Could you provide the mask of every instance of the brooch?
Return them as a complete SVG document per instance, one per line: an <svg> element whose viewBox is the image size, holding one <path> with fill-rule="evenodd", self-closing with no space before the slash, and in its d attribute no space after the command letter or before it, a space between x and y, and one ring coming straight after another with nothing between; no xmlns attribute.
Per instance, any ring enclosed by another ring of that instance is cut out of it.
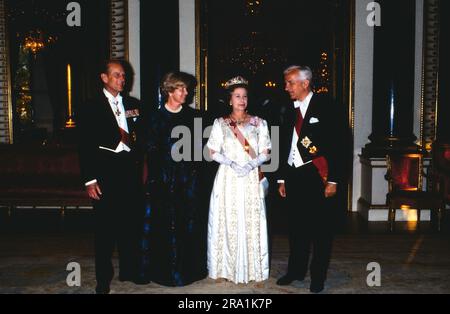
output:
<svg viewBox="0 0 450 314"><path fill-rule="evenodd" d="M317 147L313 145L312 147L312 142L307 136L302 139L301 143L304 147L308 149L309 153L312 155L316 155L318 151Z"/></svg>
<svg viewBox="0 0 450 314"><path fill-rule="evenodd" d="M313 155L316 155L317 154L317 150L318 150L316 146L311 146L309 149L309 153Z"/></svg>
<svg viewBox="0 0 450 314"><path fill-rule="evenodd" d="M312 142L307 136L305 137L301 140L301 144L306 148L308 148L312 143Z"/></svg>

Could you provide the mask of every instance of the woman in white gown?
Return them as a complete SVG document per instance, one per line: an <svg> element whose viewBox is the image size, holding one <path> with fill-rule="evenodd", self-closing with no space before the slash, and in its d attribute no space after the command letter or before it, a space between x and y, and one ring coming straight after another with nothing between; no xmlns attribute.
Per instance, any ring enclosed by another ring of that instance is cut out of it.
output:
<svg viewBox="0 0 450 314"><path fill-rule="evenodd" d="M223 278L236 283L247 283L251 281L261 282L269 278L269 265L268 236L264 193L260 186L260 179L259 166L269 159L271 145L267 122L255 116L251 116L246 112L247 102L248 82L241 77L236 77L227 82L226 87L228 89L232 113L228 116L216 119L207 144L211 158L220 164L215 179L210 202L208 229L208 267L209 277L213 279Z"/></svg>

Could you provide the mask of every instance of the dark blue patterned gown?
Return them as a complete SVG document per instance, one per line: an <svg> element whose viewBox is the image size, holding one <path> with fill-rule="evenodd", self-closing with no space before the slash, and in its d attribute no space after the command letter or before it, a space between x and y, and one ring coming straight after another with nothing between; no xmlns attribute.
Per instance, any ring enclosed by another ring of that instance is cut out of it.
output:
<svg viewBox="0 0 450 314"><path fill-rule="evenodd" d="M147 282L152 281L162 285L171 286L183 286L206 277L206 251L207 203L203 197L201 182L203 162L185 161L175 162L172 157L171 150L179 138L171 138L172 129L179 125L185 125L191 132L191 158L194 159L194 119L198 112L186 106L178 113L171 113L163 106L152 114L149 125L149 130L147 144L147 157L148 171L146 207L144 222L144 234L142 247L141 281Z"/></svg>

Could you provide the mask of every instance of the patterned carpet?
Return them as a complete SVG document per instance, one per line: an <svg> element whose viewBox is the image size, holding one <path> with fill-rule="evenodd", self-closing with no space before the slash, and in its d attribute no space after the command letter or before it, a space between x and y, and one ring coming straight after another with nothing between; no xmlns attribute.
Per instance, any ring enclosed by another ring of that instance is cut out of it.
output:
<svg viewBox="0 0 450 314"><path fill-rule="evenodd" d="M441 234L430 232L400 232L395 234L379 233L353 233L338 235L335 240L332 259L324 293L329 294L342 294L427 293L450 293L450 238L447 233ZM0 294L33 294L37 293L62 294L92 294L95 284L93 256L93 240L90 232L57 232L50 234L27 232L8 232L0 234ZM302 282L295 282L288 286L280 287L275 284L277 278L284 274L287 266L288 240L286 236L278 235L273 237L272 249L271 278L262 284L251 283L247 285L238 285L228 282L217 283L209 278L185 287L170 288L151 283L147 285L136 285L132 283L120 283L116 277L111 286L111 293L130 294L290 294L309 294L309 276ZM67 264L73 261L81 264L81 287L69 287L65 282L69 273L66 269ZM371 272L366 266L372 262L377 262L381 267L381 287L371 287L367 286L367 278Z"/></svg>

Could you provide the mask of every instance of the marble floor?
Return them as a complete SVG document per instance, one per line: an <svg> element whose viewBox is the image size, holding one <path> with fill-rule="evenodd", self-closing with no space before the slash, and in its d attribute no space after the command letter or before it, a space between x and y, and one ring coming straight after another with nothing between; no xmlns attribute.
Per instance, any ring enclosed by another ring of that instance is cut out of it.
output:
<svg viewBox="0 0 450 314"><path fill-rule="evenodd" d="M330 268L324 294L450 294L450 229L448 224L444 226L444 230L437 234L428 223L421 224L419 230L415 224L397 223L396 232L388 233L386 223L364 223L354 214L349 214L345 228L336 235ZM95 284L93 256L93 242L89 214L67 215L63 223L58 215L50 210L37 213L28 212L15 214L12 219L0 215L0 294L93 294ZM272 236L272 244L271 275L269 280L259 284L238 285L228 282L217 283L209 278L185 287L169 288L153 283L146 285L137 285L130 283L120 283L116 277L111 286L111 293L122 294L309 294L309 276L302 282L295 282L291 285L280 287L275 284L277 278L285 272L287 266L288 248L287 236L276 230ZM70 262L77 262L81 267L81 286L68 287L66 279L70 272L65 269ZM367 282L374 282L373 269L368 267L369 263L378 263L380 270L379 285L371 286Z"/></svg>

